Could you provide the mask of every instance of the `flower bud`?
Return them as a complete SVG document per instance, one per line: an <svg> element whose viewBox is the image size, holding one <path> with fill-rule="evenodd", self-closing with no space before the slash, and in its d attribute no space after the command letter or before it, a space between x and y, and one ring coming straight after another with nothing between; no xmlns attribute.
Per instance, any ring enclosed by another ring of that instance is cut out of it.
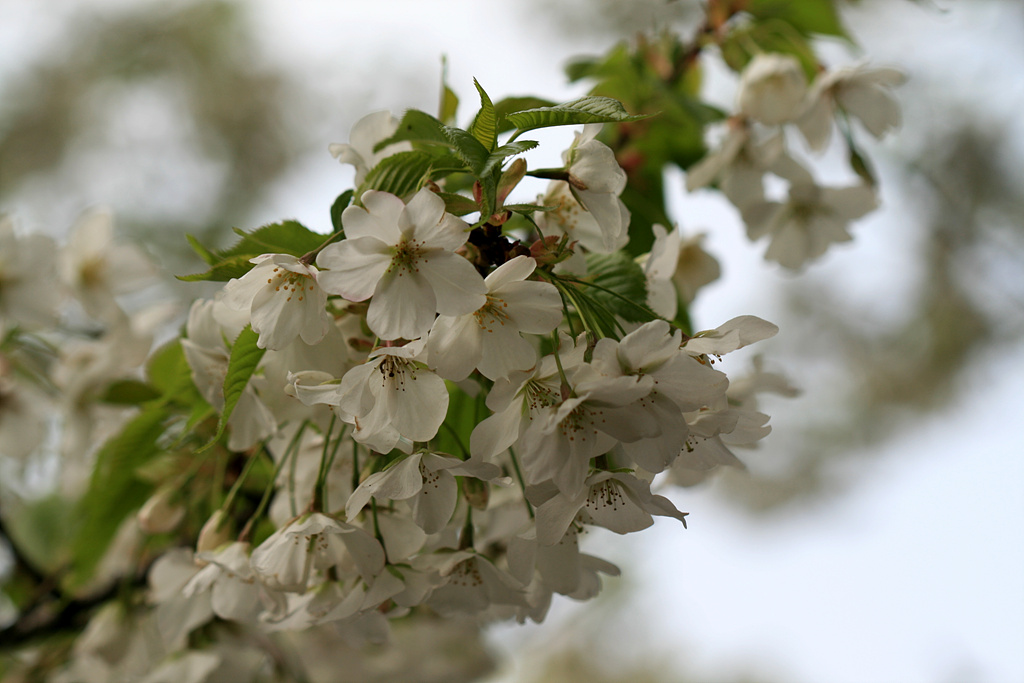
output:
<svg viewBox="0 0 1024 683"><path fill-rule="evenodd" d="M196 553L210 552L231 541L231 532L230 525L223 510L217 509L201 529L198 539Z"/></svg>
<svg viewBox="0 0 1024 683"><path fill-rule="evenodd" d="M137 517L139 526L145 533L152 534L167 533L172 531L180 524L185 514L185 508L172 500L176 490L168 486L160 489L150 497L138 512Z"/></svg>

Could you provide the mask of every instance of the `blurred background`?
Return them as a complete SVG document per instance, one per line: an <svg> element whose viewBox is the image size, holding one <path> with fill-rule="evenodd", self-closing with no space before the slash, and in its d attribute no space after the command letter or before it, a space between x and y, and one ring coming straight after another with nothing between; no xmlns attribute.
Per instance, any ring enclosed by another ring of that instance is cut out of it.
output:
<svg viewBox="0 0 1024 683"><path fill-rule="evenodd" d="M682 173L672 181L674 217L685 230L707 232L705 247L723 263L723 279L702 291L691 313L697 329L714 327L736 315L753 314L777 323L783 331L760 351L766 368L784 373L802 395L762 402L775 430L759 450L740 453L750 470L726 473L699 487L665 492L691 517L689 531L664 521L635 538L590 533L589 548L624 568L598 601L582 605L559 600L544 625L493 627L487 639L497 662L491 681L922 682L1024 682L1024 207L1024 6L1017 0L863 0L839 5L859 48L837 41L818 46L830 65L866 58L905 70L910 80L898 91L905 123L897 135L866 148L881 180L882 208L854 225L855 242L837 247L797 277L762 259L763 246L749 244L736 211L714 192L685 193ZM460 123L472 116L472 78L477 77L493 98L526 93L564 102L586 92L587 83L568 85L561 69L572 56L601 54L618 41L668 23L685 32L699 12L690 0L581 0L484 3L458 0L363 2L73 0L0 0L0 212L14 215L19 230L63 236L82 210L101 205L113 209L121 236L141 243L171 274L200 270L183 237L188 232L208 244L228 243L231 231L291 217L327 233L330 204L353 176L327 153L327 143L347 141L350 126L369 110L436 109L445 54L449 83L465 100ZM708 99L730 108L733 80L723 69L708 75ZM838 181L843 158L818 158L816 176ZM739 352L725 362L729 373L742 373L754 359ZM201 295L196 285L174 284L183 302ZM554 161L571 138L555 136L547 151Z"/></svg>

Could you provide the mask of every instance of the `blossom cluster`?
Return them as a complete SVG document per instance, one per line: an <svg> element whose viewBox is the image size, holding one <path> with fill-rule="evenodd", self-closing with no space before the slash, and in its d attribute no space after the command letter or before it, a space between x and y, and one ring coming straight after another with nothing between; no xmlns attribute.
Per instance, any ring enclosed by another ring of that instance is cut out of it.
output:
<svg viewBox="0 0 1024 683"><path fill-rule="evenodd" d="M192 244L211 269L182 279L218 282L213 296L193 301L178 336L153 351L153 339L169 318L164 306L127 312L125 297L152 282L156 270L141 250L115 242L109 215L88 214L61 248L49 237L16 234L12 221L0 217L0 457L24 462L57 434L67 518L79 514L52 568L68 600L88 614L88 625L50 681L266 680L268 656L282 672L289 667L272 645L289 632L320 633L332 644L379 643L412 624L428 623L435 636L498 620L542 621L556 596L588 600L620 569L587 546L594 528L624 534L645 530L660 516L688 524L664 487L696 485L721 466L743 468L733 449L752 447L771 432L759 394L795 395L787 381L757 361L748 377L726 377L722 358L777 334L776 325L749 314L700 330L690 324L689 305L722 271L701 238L635 213L638 162L623 140L658 126L610 97L591 96L559 105L519 101L494 105L478 83L481 109L466 130L454 126L454 115L372 113L355 124L349 142L330 145L331 155L354 168L355 188L339 196L331 210L334 234L319 234L293 221L263 226L221 251ZM716 187L740 210L751 240L770 237L766 258L797 270L849 235L847 224L876 206L874 180L864 167L856 186L825 188L787 146L786 127L799 132L813 151L826 147L837 119L852 149L851 118L879 137L900 122L890 90L900 79L895 71L860 66L820 71L809 86L804 66L791 56L772 53L753 56L741 69L735 107L720 147L687 167L687 188ZM557 168L531 169L523 156L539 144L520 137L538 127L580 126ZM772 197L764 179L770 175L788 182L788 198Z"/></svg>

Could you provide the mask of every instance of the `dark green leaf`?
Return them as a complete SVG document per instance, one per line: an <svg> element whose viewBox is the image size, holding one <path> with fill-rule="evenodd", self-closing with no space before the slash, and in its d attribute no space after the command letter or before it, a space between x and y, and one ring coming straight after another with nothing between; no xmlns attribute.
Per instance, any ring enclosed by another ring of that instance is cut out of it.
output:
<svg viewBox="0 0 1024 683"><path fill-rule="evenodd" d="M147 384L160 392L165 401L188 406L205 406L206 403L199 394L192 381L191 370L183 351L180 340L176 339L159 348L152 354L147 362L146 370Z"/></svg>
<svg viewBox="0 0 1024 683"><path fill-rule="evenodd" d="M623 252L617 252L612 254L591 253L586 256L588 276L586 280L594 284L587 293L608 309L623 319L630 322L646 322L655 318L646 306L647 292L646 277L641 267Z"/></svg>
<svg viewBox="0 0 1024 683"><path fill-rule="evenodd" d="M354 190L347 190L338 196L332 205L330 211L331 220L335 233L343 232L341 217L344 210L351 204L354 194Z"/></svg>
<svg viewBox="0 0 1024 683"><path fill-rule="evenodd" d="M557 206L548 206L529 204L512 204L510 205L504 205L502 209L509 211L526 214L531 214L538 211L545 212L554 210L558 208Z"/></svg>
<svg viewBox="0 0 1024 683"><path fill-rule="evenodd" d="M4 521L10 542L17 548L20 556L27 560L34 569L47 573L56 573L68 559L68 545L72 538L73 524L77 514L74 502L60 495L52 495L41 499L19 500L12 496L10 502L10 509L5 510Z"/></svg>
<svg viewBox="0 0 1024 683"><path fill-rule="evenodd" d="M489 97L478 81L474 77L474 84L479 94L481 102L481 108L469 129L473 136L489 151L494 149L497 133L497 119L494 106Z"/></svg>
<svg viewBox="0 0 1024 683"><path fill-rule="evenodd" d="M100 402L125 405L133 405L160 398L164 393L149 384L138 380L126 379L112 382L98 398Z"/></svg>
<svg viewBox="0 0 1024 683"><path fill-rule="evenodd" d="M608 97L589 96L551 107L543 107L507 114L506 119L516 126L517 135L532 129L556 126L595 123L633 121L648 117L644 115L631 116L619 101Z"/></svg>

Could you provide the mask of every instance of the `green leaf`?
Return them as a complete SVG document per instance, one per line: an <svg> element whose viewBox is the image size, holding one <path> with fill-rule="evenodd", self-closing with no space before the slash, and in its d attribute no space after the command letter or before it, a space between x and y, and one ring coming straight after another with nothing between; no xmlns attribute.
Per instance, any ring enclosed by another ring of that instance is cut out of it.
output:
<svg viewBox="0 0 1024 683"><path fill-rule="evenodd" d="M242 238L230 248L216 252L222 259L243 255L256 256L268 253L290 254L299 257L317 248L325 240L325 235L313 232L297 221L288 220L263 226L251 232L245 232L238 229L233 230Z"/></svg>
<svg viewBox="0 0 1024 683"><path fill-rule="evenodd" d="M555 210L559 207L555 206L548 206L529 204L507 204L502 207L505 210L525 214L531 214L538 211L545 212Z"/></svg>
<svg viewBox="0 0 1024 683"><path fill-rule="evenodd" d="M520 96L505 98L494 104L495 113L497 120L497 128L496 132L499 134L514 129L516 126L507 120L507 116L512 113L532 109L555 106L556 103L546 99L535 97Z"/></svg>
<svg viewBox="0 0 1024 683"><path fill-rule="evenodd" d="M390 137L376 144L373 151L379 151L391 144L402 141L449 145L449 141L444 132L446 126L439 120L419 110L409 109L405 113L400 121L395 133Z"/></svg>
<svg viewBox="0 0 1024 683"><path fill-rule="evenodd" d="M585 279L594 285L587 293L616 315L629 322L647 322L657 317L646 307L647 291L646 277L641 267L623 252L618 252L611 254L590 253L586 255L588 277Z"/></svg>
<svg viewBox="0 0 1024 683"><path fill-rule="evenodd" d="M175 339L156 350L147 361L146 372L147 384L159 391L164 401L186 406L207 406L206 402L199 394L192 380L190 367L185 356L179 339Z"/></svg>
<svg viewBox="0 0 1024 683"><path fill-rule="evenodd" d="M500 167L504 159L508 157L523 153L538 146L538 142L530 140L522 140L509 143L500 147L492 152L481 170L481 176L486 176L492 173L495 169Z"/></svg>
<svg viewBox="0 0 1024 683"><path fill-rule="evenodd" d="M257 256L268 253L290 254L299 257L319 247L325 239L324 235L312 231L296 221L290 220L263 226L251 232L233 229L241 238L231 247L213 252L203 249L207 255L203 257L212 267L205 272L177 277L180 281L225 281L242 276L254 266L247 261Z"/></svg>
<svg viewBox="0 0 1024 683"><path fill-rule="evenodd" d="M444 427L440 429L435 437L431 442L432 446L441 452L468 459L471 433L483 416L478 414L478 402L476 398L470 396L453 382L445 381L449 396L449 404L444 423Z"/></svg>
<svg viewBox="0 0 1024 683"><path fill-rule="evenodd" d="M771 52L790 55L796 58L801 64L808 80L813 80L818 70L819 63L816 55L804 35L794 30L790 24L780 20L769 19L748 27L732 31L721 45L722 56L727 65L740 73L758 52Z"/></svg>
<svg viewBox="0 0 1024 683"><path fill-rule="evenodd" d="M437 195L445 201L445 210L450 213L457 216L461 216L478 211L479 207L473 199L460 194L440 192Z"/></svg>
<svg viewBox="0 0 1024 683"><path fill-rule="evenodd" d="M133 405L160 398L164 393L149 384L138 380L126 379L112 382L98 398L100 402L123 405Z"/></svg>
<svg viewBox="0 0 1024 683"><path fill-rule="evenodd" d="M248 325L240 333L232 345L228 367L223 386L224 405L215 435L206 445L197 450L197 454L203 452L215 444L224 434L228 421L266 350L257 346L258 334Z"/></svg>
<svg viewBox="0 0 1024 683"><path fill-rule="evenodd" d="M481 108L469 129L473 136L489 151L493 150L496 142L497 130L497 118L494 106L489 97L478 81L474 77L474 84L479 94L481 102Z"/></svg>
<svg viewBox="0 0 1024 683"><path fill-rule="evenodd" d="M331 222L334 229L335 233L343 233L343 229L341 217L344 210L351 204L354 194L354 190L347 190L338 196L332 205L330 210Z"/></svg>
<svg viewBox="0 0 1024 683"><path fill-rule="evenodd" d="M186 238L192 248L201 259L209 265L215 264L218 260L218 258L216 254L208 249L199 242L197 238L190 234L186 234Z"/></svg>
<svg viewBox="0 0 1024 683"><path fill-rule="evenodd" d="M458 128L445 126L443 131L446 138L452 146L456 155L482 180L483 170L490 157L490 151L469 132Z"/></svg>
<svg viewBox="0 0 1024 683"><path fill-rule="evenodd" d="M759 19L780 19L788 23L805 35L818 34L847 37L834 4L833 0L750 0L744 10Z"/></svg>
<svg viewBox="0 0 1024 683"><path fill-rule="evenodd" d="M631 116L619 101L612 98L599 96L589 96L551 107L543 107L507 114L506 119L516 126L516 135L533 129L556 126L611 122L635 121L648 117L644 115Z"/></svg>
<svg viewBox="0 0 1024 683"><path fill-rule="evenodd" d="M151 493L152 487L135 477L135 470L161 452L157 442L164 430L164 424L167 414L161 406L154 406L140 413L126 425L122 431L107 441L97 453L89 487L77 506L77 527L71 551L74 557L73 572L69 580L72 587L84 585L92 576L93 571L126 516L141 506Z"/></svg>
<svg viewBox="0 0 1024 683"><path fill-rule="evenodd" d="M72 532L77 514L74 502L60 495L52 495L41 499L20 501L12 496L9 508L5 507L4 523L12 544L18 549L18 553L37 571L52 574L57 572L68 560L69 543L73 537Z"/></svg>
<svg viewBox="0 0 1024 683"><path fill-rule="evenodd" d="M442 87L439 108L439 113L438 117L440 121L446 124L452 124L455 122L459 99L453 90L448 86L447 79L447 59L442 55Z"/></svg>
<svg viewBox="0 0 1024 683"><path fill-rule="evenodd" d="M259 254L246 254L222 260L205 272L175 277L179 280L188 282L205 281L212 281L225 282L235 278L240 278L253 268L254 264L250 263L250 258Z"/></svg>
<svg viewBox="0 0 1024 683"><path fill-rule="evenodd" d="M402 198L417 191L429 176L435 157L426 151L407 151L390 155L379 162L368 174L358 190L359 198L367 191L374 190L388 192Z"/></svg>

